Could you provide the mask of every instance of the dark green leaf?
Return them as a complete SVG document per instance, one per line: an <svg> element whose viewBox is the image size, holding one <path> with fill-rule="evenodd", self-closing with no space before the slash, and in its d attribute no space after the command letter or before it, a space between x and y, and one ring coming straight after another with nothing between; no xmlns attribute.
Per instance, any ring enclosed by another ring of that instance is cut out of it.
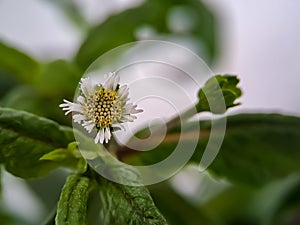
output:
<svg viewBox="0 0 300 225"><path fill-rule="evenodd" d="M217 75L209 79L205 84L203 88L201 88L198 94L199 100L198 104L196 106L198 112L208 111L217 114L221 114L225 113L228 108L233 107L240 104L239 103L235 103L236 99L240 97L242 93L240 88L238 86L239 80L237 76L231 75Z"/></svg>
<svg viewBox="0 0 300 225"><path fill-rule="evenodd" d="M1 98L11 89L18 84L18 83L17 79L16 79L8 74L8 73L1 71L1 68L0 70L0 98Z"/></svg>
<svg viewBox="0 0 300 225"><path fill-rule="evenodd" d="M52 121L26 112L5 108L0 108L0 163L4 164L7 171L17 176L24 178L28 178L39 177L60 166L70 167L74 169L82 169L82 158L73 151L65 153L70 157L67 160L50 159L54 155L48 154L48 153L56 149L56 153L67 147L70 142L74 141L73 131L71 128L63 127ZM70 151L70 149L65 149L65 151Z"/></svg>
<svg viewBox="0 0 300 225"><path fill-rule="evenodd" d="M291 190L299 186L299 179L294 176L289 176L282 179L271 182L259 188L253 188L245 186L237 185L230 186L224 191L200 207L212 217L224 223L221 224L245 224L247 220L251 224L278 224L270 221L275 217L277 222L278 222L280 213L278 209L283 203L291 192ZM284 223L277 223L280 224L286 224Z"/></svg>
<svg viewBox="0 0 300 225"><path fill-rule="evenodd" d="M34 80L36 76L39 72L40 66L38 62L29 56L22 52L2 42L0 42L0 71L3 71L15 77L22 82L30 83Z"/></svg>
<svg viewBox="0 0 300 225"><path fill-rule="evenodd" d="M163 183L156 184L149 187L151 193L158 208L163 214L171 225L191 225L208 224L212 225L214 223L207 218L201 210L187 201L181 196L173 190L167 182L161 182Z"/></svg>
<svg viewBox="0 0 300 225"><path fill-rule="evenodd" d="M99 216L100 224L107 225L113 224L118 225L129 224L133 225L146 224L165 225L166 221L156 208L148 191L141 182L141 178L138 172L133 168L122 163L116 159L100 145L95 145L92 139L89 139L80 133L76 133L76 139L79 143L79 147L83 156L87 159L89 164L97 173L91 170L88 170L91 174L97 181L99 189L101 205L100 218ZM107 180L102 176L107 177L114 181L114 182ZM131 184L129 185L125 185L123 184Z"/></svg>
<svg viewBox="0 0 300 225"><path fill-rule="evenodd" d="M225 177L234 182L257 186L270 182L270 181L284 177L293 173L300 173L300 166L299 162L300 154L299 148L300 144L300 118L273 114L242 114L228 117L226 134L220 150L216 158L208 169L221 177ZM130 149L124 149L118 153L119 157L127 162L144 165L151 164L161 161L169 155L175 148L178 142L180 136L179 127L169 132L161 145L151 151L143 152L136 152ZM200 140L191 161L199 164L207 143L210 133L210 121L205 121L200 123L201 131ZM188 146L189 142L189 134L185 134L182 139ZM193 133L193 130L188 131Z"/></svg>
<svg viewBox="0 0 300 225"><path fill-rule="evenodd" d="M125 224L132 225L166 225L167 223L160 213L158 211L155 206L148 190L144 186L137 187L121 185L104 179L101 179L99 190L100 190L100 197L102 205L101 211L100 215L102 215L101 221L103 225L108 225L112 224L117 225L121 225Z"/></svg>
<svg viewBox="0 0 300 225"><path fill-rule="evenodd" d="M19 215L14 215L10 212L8 212L8 210L3 207L1 207L0 210L0 217L1 225L32 225L32 223L29 224L29 223L22 218L19 217Z"/></svg>
<svg viewBox="0 0 300 225"><path fill-rule="evenodd" d="M87 204L89 192L90 187L91 183L89 178L75 174L71 174L68 178L63 188L58 205L57 210L57 214L55 220L57 225L83 225L87 224Z"/></svg>
<svg viewBox="0 0 300 225"><path fill-rule="evenodd" d="M92 29L84 42L80 48L75 60L82 69L84 70L98 57L108 51L120 45L135 41L137 41L136 32L145 25L152 28L160 35L171 35L171 39L178 38L180 39L185 38L194 40L199 50L197 53L206 52L200 56L205 56L208 60L212 59L215 54L215 22L213 16L208 10L200 1L190 0L179 0L173 1L167 0L163 1L159 0L147 0L142 5L133 9L129 9L116 15L111 16L101 24ZM189 19L194 24L192 29L182 32L177 32L168 26L167 22L169 18L171 10L177 6L188 9L193 12L183 14L187 17L193 16Z"/></svg>

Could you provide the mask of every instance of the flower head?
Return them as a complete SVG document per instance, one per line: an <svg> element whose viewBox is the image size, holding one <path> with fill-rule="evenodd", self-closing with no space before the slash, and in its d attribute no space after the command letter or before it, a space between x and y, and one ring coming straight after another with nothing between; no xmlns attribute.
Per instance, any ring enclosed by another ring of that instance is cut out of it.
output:
<svg viewBox="0 0 300 225"><path fill-rule="evenodd" d="M132 114L141 113L144 110L136 109L137 105L133 105L132 103L128 103L129 99L128 87L125 85L122 86L119 84L120 78L116 73L110 73L103 84L95 84L89 77L80 79L80 94L77 98L77 101L73 103L64 99L64 103L59 105L62 109L66 111L66 115L73 112L73 121L81 125L90 133L95 127L97 133L94 139L95 143L100 143L102 144L109 141L111 137L111 132L122 128L122 123L127 122L133 122L137 117Z"/></svg>

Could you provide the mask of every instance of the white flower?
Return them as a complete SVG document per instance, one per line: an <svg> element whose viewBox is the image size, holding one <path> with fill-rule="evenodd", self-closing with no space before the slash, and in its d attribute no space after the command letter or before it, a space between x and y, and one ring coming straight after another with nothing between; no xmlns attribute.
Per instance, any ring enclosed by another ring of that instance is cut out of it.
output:
<svg viewBox="0 0 300 225"><path fill-rule="evenodd" d="M95 143L99 143L103 144L105 141L107 144L111 137L111 132L122 128L122 123L127 122L133 122L137 117L132 114L141 113L144 110L136 109L137 105L133 105L132 103L128 103L129 99L129 94L127 85L119 86L120 77L115 73L110 73L103 85L93 83L89 77L81 79L80 86L80 94L77 98L77 101L73 103L64 99L64 103L59 105L66 112L65 114L73 113L73 120L84 127L90 134L94 128L98 131L94 139Z"/></svg>

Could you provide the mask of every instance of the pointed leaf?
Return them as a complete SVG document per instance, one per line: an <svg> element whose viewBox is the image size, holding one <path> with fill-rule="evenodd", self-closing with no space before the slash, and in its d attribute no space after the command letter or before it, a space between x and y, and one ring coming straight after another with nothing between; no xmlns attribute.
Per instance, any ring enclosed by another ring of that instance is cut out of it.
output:
<svg viewBox="0 0 300 225"><path fill-rule="evenodd" d="M101 222L103 222L103 225L111 225L109 224L121 225L125 224L132 225L166 225L167 223L163 217L158 211L154 204L149 192L146 187L141 186L137 187L127 186L119 184L103 179L102 178L100 185L100 197L102 204L102 209L100 215L102 215Z"/></svg>
<svg viewBox="0 0 300 225"><path fill-rule="evenodd" d="M63 189L58 203L57 212L55 220L57 225L83 225L87 224L87 202L91 183L89 178L77 174L73 174L68 177Z"/></svg>
<svg viewBox="0 0 300 225"><path fill-rule="evenodd" d="M198 94L199 100L198 104L196 106L198 112L208 111L217 114L221 114L225 113L228 108L233 107L240 103L235 103L236 99L240 97L242 93L240 88L238 86L239 80L237 76L231 75L217 75L209 79L205 84L203 88L201 88Z"/></svg>

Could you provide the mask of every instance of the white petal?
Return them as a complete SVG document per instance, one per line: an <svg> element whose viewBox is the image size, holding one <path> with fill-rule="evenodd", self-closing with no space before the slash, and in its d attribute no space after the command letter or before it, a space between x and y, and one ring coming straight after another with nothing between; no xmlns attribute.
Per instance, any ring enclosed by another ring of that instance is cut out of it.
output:
<svg viewBox="0 0 300 225"><path fill-rule="evenodd" d="M59 107L64 107L71 106L73 103L65 99L63 99L63 102L65 103L60 104Z"/></svg>
<svg viewBox="0 0 300 225"><path fill-rule="evenodd" d="M83 127L88 131L88 133L92 133L91 132L95 126L95 124L91 123L93 124L90 124Z"/></svg>
<svg viewBox="0 0 300 225"><path fill-rule="evenodd" d="M112 90L114 82L114 78L115 80L114 75L113 73L110 73L107 79L104 83L103 86L105 89L109 89Z"/></svg>
<svg viewBox="0 0 300 225"><path fill-rule="evenodd" d="M129 100L127 98L129 94L128 90L127 85L123 85L125 86L120 87L119 91L118 89L119 96L121 100Z"/></svg>
<svg viewBox="0 0 300 225"><path fill-rule="evenodd" d="M100 139L100 143L103 144L105 136L104 138L104 129L100 129L99 131Z"/></svg>
<svg viewBox="0 0 300 225"><path fill-rule="evenodd" d="M77 115L73 115L73 118L74 122L81 124L82 121L87 119L87 117L81 114L75 114Z"/></svg>
<svg viewBox="0 0 300 225"><path fill-rule="evenodd" d="M84 96L88 96L91 92L92 94L95 84L94 86L90 78L88 77L86 78L82 78L80 83L81 85L80 90L81 88L81 90L84 95Z"/></svg>
<svg viewBox="0 0 300 225"><path fill-rule="evenodd" d="M83 113L83 110L81 105L76 103L73 103L64 99L63 101L66 102L59 105L59 107L61 107L64 111L68 111L64 114L66 115L70 113L71 112L76 112Z"/></svg>
<svg viewBox="0 0 300 225"><path fill-rule="evenodd" d="M119 85L120 80L120 76L114 73L114 81L113 85L112 90L116 90L118 83Z"/></svg>
<svg viewBox="0 0 300 225"><path fill-rule="evenodd" d="M105 134L104 132L105 142L108 143L108 139L109 141L111 137L111 133L109 128L105 128Z"/></svg>
<svg viewBox="0 0 300 225"><path fill-rule="evenodd" d="M114 131L123 130L125 130L125 128L122 124L118 123L119 124L113 124L112 127Z"/></svg>
<svg viewBox="0 0 300 225"><path fill-rule="evenodd" d="M85 104L85 98L82 96L78 96L77 98L77 102L79 102L81 104Z"/></svg>
<svg viewBox="0 0 300 225"><path fill-rule="evenodd" d="M99 130L96 135L95 139L94 140L95 144L97 144L100 140L100 130Z"/></svg>
<svg viewBox="0 0 300 225"><path fill-rule="evenodd" d="M122 95L127 88L127 85L124 85L120 87L118 91L119 95Z"/></svg>
<svg viewBox="0 0 300 225"><path fill-rule="evenodd" d="M128 121L129 122L133 122L136 118L137 120L137 117L132 115L123 115L122 120L122 121L127 122Z"/></svg>
<svg viewBox="0 0 300 225"><path fill-rule="evenodd" d="M124 112L124 114L134 114L143 112L143 110L141 109L136 109L137 105L133 105L132 103L130 103L126 104L123 108Z"/></svg>
<svg viewBox="0 0 300 225"><path fill-rule="evenodd" d="M83 127L90 133L95 126L94 122L91 120L87 120L89 121L84 121L82 124Z"/></svg>

